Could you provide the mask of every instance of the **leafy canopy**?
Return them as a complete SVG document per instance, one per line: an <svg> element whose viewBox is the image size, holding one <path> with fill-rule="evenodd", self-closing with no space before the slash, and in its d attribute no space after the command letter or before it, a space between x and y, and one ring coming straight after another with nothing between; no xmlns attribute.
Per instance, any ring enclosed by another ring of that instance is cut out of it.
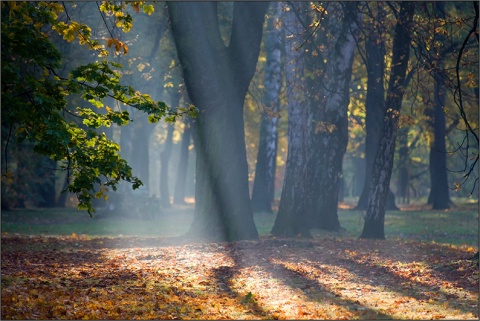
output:
<svg viewBox="0 0 480 321"><path fill-rule="evenodd" d="M71 20L66 12L67 20L61 22L58 15L65 12L62 4L55 2L1 2L1 44L1 73L2 125L9 129L5 151L7 156L8 142L12 138L19 142L27 141L33 144L35 153L46 155L60 164L58 170L68 171L69 177L67 190L77 195L79 202L78 207L91 213L95 211L92 205L93 198L106 198L109 188L115 190L121 179L131 183L134 189L141 186L142 182L132 175L132 169L119 154L119 146L96 129L113 124L125 125L130 122L129 112L116 110L104 105L103 100L108 97L147 113L149 121L153 123L162 119L173 123L176 118L185 114L193 117L197 115L194 108L174 112L163 102L151 100L150 95L140 93L133 88L121 84L119 70L123 65L108 61L110 47L118 54L121 49L126 55L129 47L115 38L106 39L104 45L92 38L91 27ZM62 57L48 35L55 31L67 42L78 40L79 45L86 46L91 50L98 52L98 60L71 70L67 77L61 77L56 71L61 67ZM108 1L99 6L99 10L105 15L114 17L116 25L126 32L131 29L133 20L125 3L118 4ZM67 97L75 94L79 95L90 104L90 108L77 108L76 113L67 109ZM154 9L152 5L141 2L130 2L131 7L137 12L142 11L150 15ZM7 178L9 174L7 162L3 171ZM82 124L78 125L72 118L81 119Z"/></svg>

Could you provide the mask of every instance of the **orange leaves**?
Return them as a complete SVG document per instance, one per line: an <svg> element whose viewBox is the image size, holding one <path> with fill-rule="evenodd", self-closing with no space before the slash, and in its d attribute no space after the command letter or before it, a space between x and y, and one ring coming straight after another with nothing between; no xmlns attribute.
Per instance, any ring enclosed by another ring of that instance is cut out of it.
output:
<svg viewBox="0 0 480 321"><path fill-rule="evenodd" d="M174 246L169 238L89 238L71 235L64 237L14 237L2 235L2 319L273 319L369 319L392 318L424 319L451 318L477 318L478 281L469 280L466 276L477 268L467 261L462 260L462 256L471 256L469 249L449 248L437 244L391 241L376 242L334 238L324 238L311 241L310 247L297 240L270 240L262 238L259 242L207 243Z"/></svg>
<svg viewBox="0 0 480 321"><path fill-rule="evenodd" d="M121 41L117 38L108 38L107 41L107 47L109 47L109 48L113 46L115 49L116 54L119 54L120 50L123 49L123 53L125 56L128 52L128 47L125 43Z"/></svg>

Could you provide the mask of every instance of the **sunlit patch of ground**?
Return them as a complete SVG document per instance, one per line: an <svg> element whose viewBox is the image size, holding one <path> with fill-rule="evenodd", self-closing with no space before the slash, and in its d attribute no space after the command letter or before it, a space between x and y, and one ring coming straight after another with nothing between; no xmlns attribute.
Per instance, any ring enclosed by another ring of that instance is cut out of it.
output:
<svg viewBox="0 0 480 321"><path fill-rule="evenodd" d="M360 240L352 238L318 237L309 241L263 237L258 241L246 241L231 243L203 243L187 244L177 238L102 237L98 238L73 236L67 237L30 237L2 236L2 319L390 319L478 319L478 268L473 261L467 259L478 249L466 246L460 247L395 239L384 241Z"/></svg>

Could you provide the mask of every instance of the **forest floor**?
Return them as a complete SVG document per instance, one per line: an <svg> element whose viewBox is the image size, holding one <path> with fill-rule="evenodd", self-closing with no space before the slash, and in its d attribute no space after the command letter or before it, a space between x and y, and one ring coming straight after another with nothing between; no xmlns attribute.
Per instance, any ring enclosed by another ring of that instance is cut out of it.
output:
<svg viewBox="0 0 480 321"><path fill-rule="evenodd" d="M469 259L478 249L467 245L460 246L394 238L383 241L363 240L354 237L316 236L310 240L279 239L264 235L257 241L245 241L229 243L189 243L177 237L138 237L132 236L114 237L78 235L74 233L67 236L33 236L2 233L1 246L1 291L1 319L423 319L478 319L479 280L478 265Z"/></svg>

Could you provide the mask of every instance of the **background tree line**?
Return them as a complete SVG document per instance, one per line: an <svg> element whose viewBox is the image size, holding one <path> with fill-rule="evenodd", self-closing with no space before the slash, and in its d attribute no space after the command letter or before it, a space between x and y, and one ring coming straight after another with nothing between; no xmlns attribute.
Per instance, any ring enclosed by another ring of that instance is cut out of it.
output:
<svg viewBox="0 0 480 321"><path fill-rule="evenodd" d="M453 206L451 196L477 195L478 127L478 6L475 2L395 2L181 3L156 3L150 15L139 15L134 5L115 9L133 20L133 26L127 34L123 24L96 3L66 3L63 11L58 9L58 21L78 21L92 27L92 39L108 39L117 50L108 59L123 65L122 83L150 94L153 100L166 102L172 113L189 111L192 105L199 110L197 117L185 117L174 123L148 124L148 118L140 109L105 95L99 113L108 115L110 110L128 111L129 123L93 128L93 132L108 137L120 147L119 153L132 167L131 174L144 182L140 193L120 184L117 193L108 192L109 204L117 214L150 202L155 209L185 202L185 196L195 196L195 217L189 235L225 240L252 239L258 236L253 219L254 211L279 212L271 234L282 236L309 236L311 227L336 231L341 229L337 214L338 202L347 199L365 212L364 238L385 238L383 227L385 211L409 202L411 198L422 199L437 210ZM2 108L2 207L65 206L68 171L58 170L61 160L53 158L50 150L39 150L50 157L35 156L39 151L34 142L17 143L13 140L11 119ZM63 40L61 35L50 32L47 37L61 55L63 64L55 69L59 75L99 59L91 50ZM81 127L87 125L68 115L90 102L73 92L66 99L63 116ZM10 59L9 43L2 42L2 78L10 71L3 64ZM12 8L2 2L2 18L20 19L11 15ZM2 82L2 102L16 92ZM96 180L91 188L95 197L105 186ZM2 27L2 38L18 31Z"/></svg>

